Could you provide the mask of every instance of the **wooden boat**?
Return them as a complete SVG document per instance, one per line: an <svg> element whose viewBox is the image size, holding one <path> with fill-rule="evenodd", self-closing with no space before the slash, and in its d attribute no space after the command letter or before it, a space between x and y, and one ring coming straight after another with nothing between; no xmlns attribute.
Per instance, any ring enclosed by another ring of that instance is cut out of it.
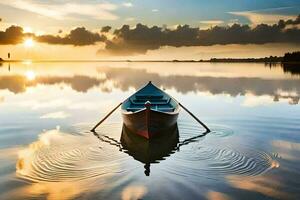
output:
<svg viewBox="0 0 300 200"><path fill-rule="evenodd" d="M154 163L158 163L163 160L164 160L168 157L173 153L174 153L176 149L179 142L179 134L177 124L175 126L167 130L159 137L153 138L150 140L139 136L133 132L132 132L125 126L123 126L122 131L121 137L120 141L122 146L122 150L126 150L124 152L131 156L136 160L144 164L145 173L148 177L150 173L150 164Z"/></svg>
<svg viewBox="0 0 300 200"><path fill-rule="evenodd" d="M179 112L179 106L178 102L166 93L154 85L150 81L148 84L139 90L127 99L122 103L122 113L123 121L126 127L131 131L139 135L148 139L158 136L162 134L167 130L175 126L176 125Z"/></svg>
<svg viewBox="0 0 300 200"><path fill-rule="evenodd" d="M145 138L150 139L163 134L166 131L176 125L180 107L181 107L195 119L199 123L206 129L206 133L210 132L209 128L184 106L169 95L154 85L150 81L149 83L124 101L125 102L120 103L99 121L91 130L91 132L95 132L95 129L100 125L114 112L122 105L122 114L124 125L131 131Z"/></svg>

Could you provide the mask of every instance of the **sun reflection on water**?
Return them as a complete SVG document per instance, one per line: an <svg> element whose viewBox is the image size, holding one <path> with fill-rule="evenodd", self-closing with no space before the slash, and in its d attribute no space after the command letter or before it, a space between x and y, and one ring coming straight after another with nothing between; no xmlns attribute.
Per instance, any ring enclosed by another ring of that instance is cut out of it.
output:
<svg viewBox="0 0 300 200"><path fill-rule="evenodd" d="M32 81L36 79L36 73L34 71L30 70L26 72L25 75L27 79L27 80Z"/></svg>

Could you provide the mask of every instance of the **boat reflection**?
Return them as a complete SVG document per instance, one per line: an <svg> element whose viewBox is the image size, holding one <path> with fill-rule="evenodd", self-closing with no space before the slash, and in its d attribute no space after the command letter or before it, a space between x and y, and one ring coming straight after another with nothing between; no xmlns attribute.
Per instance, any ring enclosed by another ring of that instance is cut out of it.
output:
<svg viewBox="0 0 300 200"><path fill-rule="evenodd" d="M161 136L153 138L150 140L140 136L132 132L123 124L120 141L117 140L109 136L100 133L92 132L100 141L116 147L121 151L127 154L132 157L136 160L144 164L145 171L144 172L146 176L150 176L150 166L155 163L159 163L178 151L181 146L187 145L193 142L197 142L200 138L206 135L209 132L207 131L200 134L186 139L182 141L179 140L180 136L180 132L177 124L164 132Z"/></svg>
<svg viewBox="0 0 300 200"><path fill-rule="evenodd" d="M120 139L124 152L131 156L135 159L145 164L145 175L148 176L150 175L150 167L151 163L158 163L162 160L169 156L176 151L179 140L179 134L177 124L176 125L163 133L161 137L153 138L150 140L144 138L136 134L131 132L126 126L123 126L121 137Z"/></svg>

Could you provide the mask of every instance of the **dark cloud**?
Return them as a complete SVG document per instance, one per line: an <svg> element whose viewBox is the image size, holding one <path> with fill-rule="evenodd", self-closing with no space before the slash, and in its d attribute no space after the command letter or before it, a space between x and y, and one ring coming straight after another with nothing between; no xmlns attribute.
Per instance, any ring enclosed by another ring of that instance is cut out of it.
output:
<svg viewBox="0 0 300 200"><path fill-rule="evenodd" d="M122 55L143 54L150 50L154 50L164 46L180 47L187 46L206 46L219 44L223 45L228 44L249 44L280 43L300 43L300 29L298 28L300 24L300 15L294 20L281 20L275 25L260 24L253 28L248 25L232 24L234 25L223 27L217 26L204 30L186 25L181 25L174 29L169 29L165 26L161 27L155 26L149 27L142 24L137 24L135 28L132 28L128 25L124 25L120 28L113 31L113 39L110 40L105 37L105 33L111 30L111 26L104 26L99 33L88 30L84 27L79 27L71 31L67 34L63 36L59 35L53 35L49 34L38 36L28 33L23 33L22 27L16 26L11 26L4 31L0 31L0 44L17 44L22 42L25 37L32 37L39 42L43 43L80 46L96 44L98 42L105 42L106 46L104 50L98 52L104 51L112 53L114 55Z"/></svg>
<svg viewBox="0 0 300 200"><path fill-rule="evenodd" d="M102 26L101 32L104 32L105 33L110 31L112 27L110 26L104 26L103 28Z"/></svg>
<svg viewBox="0 0 300 200"><path fill-rule="evenodd" d="M26 34L23 33L23 28L18 26L11 26L4 31L0 31L0 44L17 44L22 42L23 40L23 38Z"/></svg>
<svg viewBox="0 0 300 200"><path fill-rule="evenodd" d="M62 37L58 35L45 35L37 36L32 33L25 33L23 32L23 28L18 26L11 26L4 31L0 31L0 45L13 44L18 44L23 42L26 37L32 37L37 41L43 43L53 44L70 45L79 46L90 45L94 44L98 42L102 42L106 40L106 37L97 33L92 32L83 27L79 27L74 29L74 30L69 31L71 32L63 37ZM62 30L59 30L59 33L62 33Z"/></svg>
<svg viewBox="0 0 300 200"><path fill-rule="evenodd" d="M285 27L285 26L290 25L296 25L300 24L300 14L295 20L291 20L291 19L286 21L280 20L278 24L280 24Z"/></svg>
<svg viewBox="0 0 300 200"><path fill-rule="evenodd" d="M282 42L287 43L300 43L300 30L295 27L291 27L287 25L300 25L300 15L294 20L289 20L285 21L281 20L276 24L273 25L261 24L253 28L248 25L233 24L232 26L223 27L217 26L205 30L201 30L198 28L193 28L187 25L179 26L173 30L156 26L150 27L138 23L135 28L130 29L129 25L125 25L121 28L114 31L114 38L110 41L106 41L106 51L110 52L117 55L124 54L141 54L145 53L149 50L157 49L163 46L171 46L175 47L190 46L206 46L219 44L223 45L228 44L258 44Z"/></svg>
<svg viewBox="0 0 300 200"><path fill-rule="evenodd" d="M78 46L91 45L96 43L97 42L105 41L106 37L101 35L98 33L94 33L90 31L83 27L78 27L70 32L69 34L63 37L59 36L48 35L36 36L35 37L35 38L38 42L52 44L71 45Z"/></svg>

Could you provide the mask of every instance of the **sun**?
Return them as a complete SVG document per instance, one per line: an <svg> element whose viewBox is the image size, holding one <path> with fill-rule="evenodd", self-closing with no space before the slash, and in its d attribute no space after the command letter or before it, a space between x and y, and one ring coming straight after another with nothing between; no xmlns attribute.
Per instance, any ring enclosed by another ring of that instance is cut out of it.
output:
<svg viewBox="0 0 300 200"><path fill-rule="evenodd" d="M25 75L28 80L30 81L35 80L36 76L35 72L33 71L27 71Z"/></svg>
<svg viewBox="0 0 300 200"><path fill-rule="evenodd" d="M30 48L34 46L34 40L33 42L32 38L29 38L24 41L24 45L26 48Z"/></svg>

